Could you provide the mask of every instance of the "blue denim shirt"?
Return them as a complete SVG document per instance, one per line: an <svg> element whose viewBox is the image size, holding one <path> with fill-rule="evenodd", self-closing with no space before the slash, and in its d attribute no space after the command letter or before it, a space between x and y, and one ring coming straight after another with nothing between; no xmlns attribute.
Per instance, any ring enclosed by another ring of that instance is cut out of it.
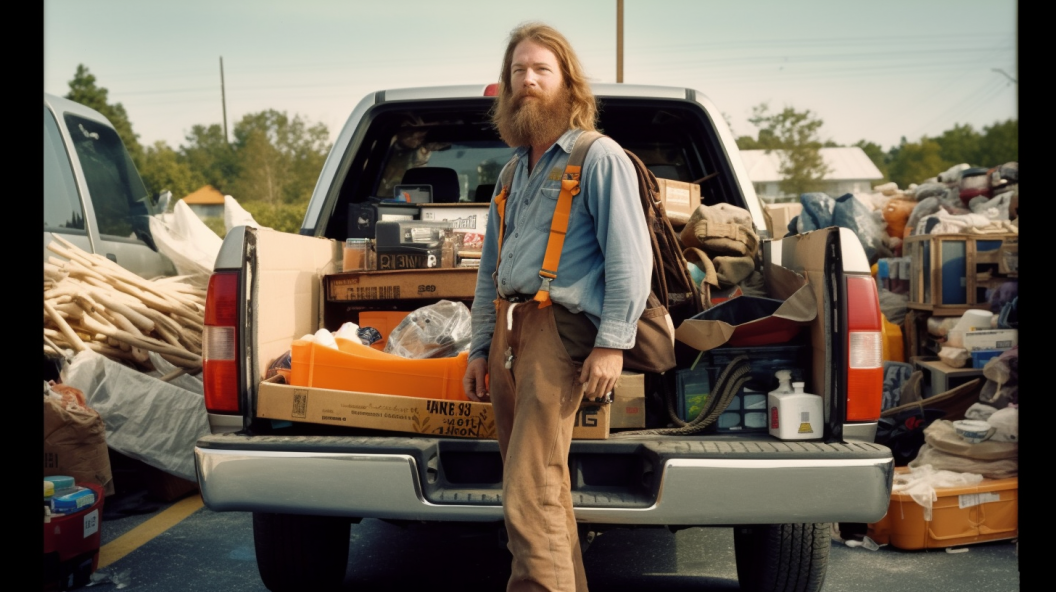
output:
<svg viewBox="0 0 1056 592"><path fill-rule="evenodd" d="M591 145L580 173L580 192L574 199L556 279L550 285L550 299L576 313L583 311L598 328L595 347L629 349L634 345L638 320L645 307L651 283L652 257L650 241L638 192L638 183L634 168L621 147L613 140L605 136ZM545 152L529 176L528 169L529 149L525 146L516 151L517 163L506 206L506 228L501 253L502 259L494 279L500 222L493 199L491 204L472 308L473 334L469 360L488 356L496 316L494 302L498 295L535 294L542 284L539 275L548 239L550 226L560 189L560 179L580 130L570 130Z"/></svg>

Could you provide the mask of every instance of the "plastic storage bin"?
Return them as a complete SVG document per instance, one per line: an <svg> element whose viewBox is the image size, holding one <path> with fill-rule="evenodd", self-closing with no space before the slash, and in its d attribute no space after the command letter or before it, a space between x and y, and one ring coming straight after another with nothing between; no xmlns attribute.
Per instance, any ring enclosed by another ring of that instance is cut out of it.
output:
<svg viewBox="0 0 1056 592"><path fill-rule="evenodd" d="M409 313L409 311L363 311L359 313L358 325L361 327L370 327L378 330L383 339L369 346L376 350L383 351L388 337L392 330L398 326Z"/></svg>
<svg viewBox="0 0 1056 592"><path fill-rule="evenodd" d="M793 382L806 381L805 369L809 367L809 344L804 342L777 346L739 347L719 347L703 353L702 361L705 366L714 369L712 379L713 385L722 370L737 357L743 354L748 356L751 367L751 377L744 387L766 394L778 387L776 372L784 369L791 370Z"/></svg>
<svg viewBox="0 0 1056 592"><path fill-rule="evenodd" d="M980 484L970 487L936 489L937 500L932 503L932 521L924 521L924 508L915 502L908 493L893 493L887 514L879 522L868 525L868 536L880 544L889 544L899 549L910 550L949 547L1014 538L1018 536L1018 477L1003 479L984 479Z"/></svg>
<svg viewBox="0 0 1056 592"><path fill-rule="evenodd" d="M970 352L972 360L972 367L978 369L983 369L989 360L1002 354L1005 350L978 350Z"/></svg>
<svg viewBox="0 0 1056 592"><path fill-rule="evenodd" d="M468 352L464 352L455 357L422 359L411 359L386 353L341 339L337 341L342 349L334 349L304 340L294 340L291 349L291 365L289 385L435 399L466 401L462 383L467 365Z"/></svg>
<svg viewBox="0 0 1056 592"><path fill-rule="evenodd" d="M768 433L767 410L767 393L757 391L747 388L743 388L733 399L730 404L720 416L714 425L717 432L722 433Z"/></svg>
<svg viewBox="0 0 1056 592"><path fill-rule="evenodd" d="M94 500L91 505L66 514L46 516L43 533L44 567L44 590L64 590L84 586L89 583L91 574L95 572L98 566L99 551L101 539L101 525L104 497L103 488L97 484L84 482L76 484L94 492Z"/></svg>
<svg viewBox="0 0 1056 592"><path fill-rule="evenodd" d="M710 387L714 387L726 366L743 353L748 356L751 369L749 379L716 421L706 430L711 433L768 433L767 410L767 393L778 387L777 370L790 370L793 381L804 381L808 366L806 357L809 353L809 344L800 342L784 345L748 347L722 347L703 352L695 372L707 371ZM683 379L679 382L679 400L688 399L683 392L683 385L686 381L685 370L678 370L675 377Z"/></svg>

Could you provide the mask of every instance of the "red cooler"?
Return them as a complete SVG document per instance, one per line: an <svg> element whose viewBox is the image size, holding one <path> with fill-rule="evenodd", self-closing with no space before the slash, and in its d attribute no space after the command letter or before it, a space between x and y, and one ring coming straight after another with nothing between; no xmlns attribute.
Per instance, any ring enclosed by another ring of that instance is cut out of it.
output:
<svg viewBox="0 0 1056 592"><path fill-rule="evenodd" d="M92 489L95 493L95 501L91 505L76 512L62 515L45 515L44 530L44 590L68 590L84 586L89 582L90 576L97 568L101 536L101 525L104 495L102 487L93 483L76 483L80 486Z"/></svg>

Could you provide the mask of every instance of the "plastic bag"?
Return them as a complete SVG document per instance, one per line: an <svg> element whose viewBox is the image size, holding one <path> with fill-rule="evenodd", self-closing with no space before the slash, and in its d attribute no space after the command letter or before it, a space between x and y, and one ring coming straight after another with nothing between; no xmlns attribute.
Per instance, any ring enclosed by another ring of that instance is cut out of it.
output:
<svg viewBox="0 0 1056 592"><path fill-rule="evenodd" d="M832 225L847 228L855 232L861 242L870 263L875 263L879 257L880 249L886 249L883 244L882 237L886 232L885 227L880 224L869 209L850 192L834 200L832 215Z"/></svg>
<svg viewBox="0 0 1056 592"><path fill-rule="evenodd" d="M932 521L932 503L938 499L935 489L940 488L965 487L975 485L981 482L984 477L980 474L976 474L937 469L929 464L914 466L911 463L909 472L901 473L896 473L893 480L892 493L906 493L918 504L924 508L923 515L925 521Z"/></svg>
<svg viewBox="0 0 1056 592"><path fill-rule="evenodd" d="M223 240L206 225L190 208L184 201L180 200L175 204L173 213L162 218L153 215L149 219L150 231L159 252L172 261L178 273L188 277L188 282L197 287L205 287L212 272L214 264Z"/></svg>
<svg viewBox="0 0 1056 592"><path fill-rule="evenodd" d="M800 234L831 226L834 207L835 203L832 197L824 193L815 192L811 193L804 193L799 197L803 208L801 212L797 217L797 226L796 231Z"/></svg>
<svg viewBox="0 0 1056 592"><path fill-rule="evenodd" d="M420 308L406 316L389 334L384 352L414 359L453 357L464 351L468 351L472 334L470 311L464 303L441 300L437 303Z"/></svg>

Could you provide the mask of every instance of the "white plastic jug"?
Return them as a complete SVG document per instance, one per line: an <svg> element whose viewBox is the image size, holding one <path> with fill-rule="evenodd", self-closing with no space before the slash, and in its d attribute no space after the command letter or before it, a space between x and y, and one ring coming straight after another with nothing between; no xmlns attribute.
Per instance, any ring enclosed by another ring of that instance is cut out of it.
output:
<svg viewBox="0 0 1056 592"><path fill-rule="evenodd" d="M800 440L819 439L823 437L823 411L822 400L820 396L804 392L805 382L793 382L791 392L781 392L780 388L768 394L768 404L770 416L769 434L783 440Z"/></svg>

